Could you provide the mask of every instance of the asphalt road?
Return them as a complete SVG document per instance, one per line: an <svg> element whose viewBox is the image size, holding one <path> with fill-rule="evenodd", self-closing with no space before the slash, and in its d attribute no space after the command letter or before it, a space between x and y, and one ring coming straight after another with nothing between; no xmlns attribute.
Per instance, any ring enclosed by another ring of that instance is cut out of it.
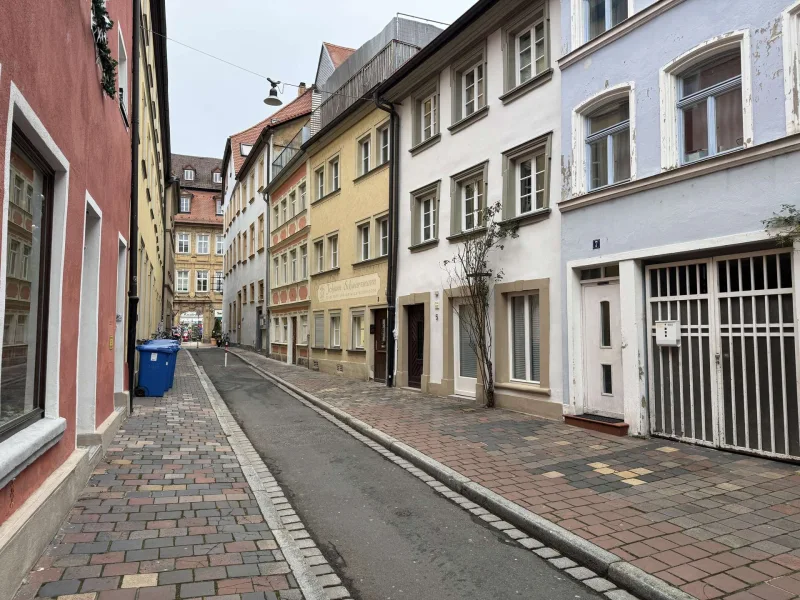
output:
<svg viewBox="0 0 800 600"><path fill-rule="evenodd" d="M192 352L279 483L323 553L355 597L361 600L481 600L519 598L542 600L605 598L571 579L432 490L429 486L368 448L230 355L227 369L223 367L223 352L215 349Z"/></svg>

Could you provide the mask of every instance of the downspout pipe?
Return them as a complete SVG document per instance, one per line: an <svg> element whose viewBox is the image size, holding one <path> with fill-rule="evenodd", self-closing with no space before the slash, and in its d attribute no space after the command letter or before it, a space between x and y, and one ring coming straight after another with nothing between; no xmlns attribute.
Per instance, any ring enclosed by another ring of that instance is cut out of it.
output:
<svg viewBox="0 0 800 600"><path fill-rule="evenodd" d="M133 10L132 44L133 48L132 80L131 133L131 182L130 205L129 260L128 305L127 340L127 354L129 397L129 414L133 414L134 381L135 365L136 328L138 317L138 240L139 236L138 215L138 204L139 188L138 184L140 99L140 46L141 0L132 0Z"/></svg>
<svg viewBox="0 0 800 600"><path fill-rule="evenodd" d="M388 268L388 278L386 291L387 303L387 320L391 330L387 342L387 369L386 386L392 388L395 384L396 324L396 293L397 263L399 236L398 217L399 175L399 165L397 159L399 155L399 116L393 104L386 102L376 94L374 99L376 107L390 114L390 153L389 176L389 204L388 225L389 229L388 250L389 255Z"/></svg>

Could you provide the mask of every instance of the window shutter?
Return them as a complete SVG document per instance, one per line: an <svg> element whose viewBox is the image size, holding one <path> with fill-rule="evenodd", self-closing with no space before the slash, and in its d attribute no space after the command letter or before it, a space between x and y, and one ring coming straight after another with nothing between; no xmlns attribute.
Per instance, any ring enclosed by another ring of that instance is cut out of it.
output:
<svg viewBox="0 0 800 600"><path fill-rule="evenodd" d="M470 344L470 329L467 322L471 315L471 308L467 305L463 304L458 308L459 314L459 346L460 374L462 377L477 378L477 358L475 350Z"/></svg>
<svg viewBox="0 0 800 600"><path fill-rule="evenodd" d="M513 333L512 350L513 377L516 379L527 379L526 374L525 345L525 325L524 321L525 299L522 295L512 298L512 329Z"/></svg>
<svg viewBox="0 0 800 600"><path fill-rule="evenodd" d="M534 381L540 381L540 326L539 297L537 293L530 297L530 356L531 372L530 379Z"/></svg>
<svg viewBox="0 0 800 600"><path fill-rule="evenodd" d="M323 315L319 314L314 317L315 321L314 322L315 327L314 336L314 343L316 347L324 347L324 319Z"/></svg>

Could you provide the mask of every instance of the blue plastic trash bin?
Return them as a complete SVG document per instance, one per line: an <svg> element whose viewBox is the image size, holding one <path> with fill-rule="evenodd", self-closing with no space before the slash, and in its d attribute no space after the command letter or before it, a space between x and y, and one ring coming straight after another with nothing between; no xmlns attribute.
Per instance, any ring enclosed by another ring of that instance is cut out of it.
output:
<svg viewBox="0 0 800 600"><path fill-rule="evenodd" d="M177 351L176 347L147 344L137 345L140 361L138 383L134 393L138 396L162 397L169 388L171 376L174 371L174 367Z"/></svg>
<svg viewBox="0 0 800 600"><path fill-rule="evenodd" d="M175 348L176 353L181 350L180 345L177 340L167 339L158 339L154 340L149 340L144 343L144 345L158 347L166 347ZM167 389L171 389L174 384L174 375L177 361L175 357L170 363L171 371L170 369L168 385Z"/></svg>

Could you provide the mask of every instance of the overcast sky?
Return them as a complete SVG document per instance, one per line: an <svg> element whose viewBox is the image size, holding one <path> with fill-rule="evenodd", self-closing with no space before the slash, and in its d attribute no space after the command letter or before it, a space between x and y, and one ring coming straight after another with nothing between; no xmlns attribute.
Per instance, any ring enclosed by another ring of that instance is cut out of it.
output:
<svg viewBox="0 0 800 600"><path fill-rule="evenodd" d="M443 22L450 23L466 10L475 0L225 0L167 0L167 36L266 76L292 83L313 82L322 41L357 48L378 33L398 11ZM227 65L170 41L168 47L171 142L173 152L183 154L222 157L226 140L229 135L252 126L277 109L263 104L269 84L261 78ZM296 96L296 88L286 86L282 98L286 103Z"/></svg>

